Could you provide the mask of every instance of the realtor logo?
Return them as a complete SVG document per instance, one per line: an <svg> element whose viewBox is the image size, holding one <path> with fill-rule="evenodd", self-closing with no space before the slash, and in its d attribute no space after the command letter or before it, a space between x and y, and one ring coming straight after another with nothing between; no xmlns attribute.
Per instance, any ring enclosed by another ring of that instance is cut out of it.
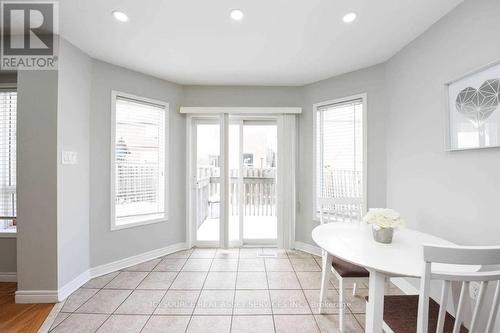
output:
<svg viewBox="0 0 500 333"><path fill-rule="evenodd" d="M0 68L4 70L27 69L56 69L57 59L57 3L53 2L1 1L1 57Z"/></svg>

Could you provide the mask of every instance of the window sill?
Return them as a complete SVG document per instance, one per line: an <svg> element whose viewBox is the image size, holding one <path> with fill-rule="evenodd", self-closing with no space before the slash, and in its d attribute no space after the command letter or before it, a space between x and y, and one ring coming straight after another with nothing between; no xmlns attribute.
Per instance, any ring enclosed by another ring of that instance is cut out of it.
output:
<svg viewBox="0 0 500 333"><path fill-rule="evenodd" d="M17 228L15 227L9 227L11 228L4 229L0 229L0 238L17 238Z"/></svg>
<svg viewBox="0 0 500 333"><path fill-rule="evenodd" d="M131 218L127 220L122 220L121 223L116 223L116 221L113 222L111 226L111 231L115 231L124 229L137 227L146 225L159 223L166 222L168 221L168 217L164 214L154 214L159 217L150 216L152 217L142 218L144 219Z"/></svg>

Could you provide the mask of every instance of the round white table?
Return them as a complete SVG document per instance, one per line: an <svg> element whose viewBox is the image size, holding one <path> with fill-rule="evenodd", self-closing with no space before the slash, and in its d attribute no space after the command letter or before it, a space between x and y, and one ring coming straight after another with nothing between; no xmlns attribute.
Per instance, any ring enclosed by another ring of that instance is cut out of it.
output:
<svg viewBox="0 0 500 333"><path fill-rule="evenodd" d="M365 267L370 273L369 286L369 299L366 316L366 333L382 333L385 281L391 277L421 277L424 263L423 258L423 244L452 246L456 244L434 236L406 228L395 229L393 244L382 244L374 241L372 234L371 226L361 223L343 223L339 222L320 225L313 230L312 239L328 254L323 260L323 281L328 281L332 259L335 256L354 264Z"/></svg>

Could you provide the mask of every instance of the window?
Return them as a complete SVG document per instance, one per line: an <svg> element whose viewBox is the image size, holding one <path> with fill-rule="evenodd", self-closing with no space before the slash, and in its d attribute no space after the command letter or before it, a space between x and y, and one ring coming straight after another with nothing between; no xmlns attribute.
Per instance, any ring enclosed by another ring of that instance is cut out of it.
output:
<svg viewBox="0 0 500 333"><path fill-rule="evenodd" d="M16 143L17 93L15 90L6 90L4 89L0 91L0 211L0 232L7 233L16 231Z"/></svg>
<svg viewBox="0 0 500 333"><path fill-rule="evenodd" d="M113 92L113 107L112 140L113 144L112 153L112 172L114 181L112 185L112 211L112 229L119 229L144 224L165 221L167 217L167 189L166 174L167 144L166 140L168 104L117 92Z"/></svg>
<svg viewBox="0 0 500 333"><path fill-rule="evenodd" d="M327 102L315 105L315 181L315 198L314 202L315 212L314 217L317 218L319 210L318 198L342 198L342 202L351 202L359 206L359 211L363 212L365 201L365 185L364 148L365 135L363 122L364 114L364 94L353 97ZM349 205L340 208L346 212L356 207Z"/></svg>

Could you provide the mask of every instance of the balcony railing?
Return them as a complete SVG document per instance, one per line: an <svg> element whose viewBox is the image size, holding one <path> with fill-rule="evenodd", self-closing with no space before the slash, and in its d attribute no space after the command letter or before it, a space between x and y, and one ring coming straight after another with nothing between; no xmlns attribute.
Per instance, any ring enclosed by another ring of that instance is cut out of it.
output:
<svg viewBox="0 0 500 333"><path fill-rule="evenodd" d="M238 191L239 181L238 169L230 170L230 175L229 198L230 205L229 209L232 216L237 216L239 212L239 205L241 201L242 208L242 213L246 216L276 216L276 168L262 168L246 167L243 169L242 182L242 192ZM210 167L203 167L198 169L198 178L196 186L197 216L197 225L199 226L207 217L215 218L219 217L220 196L220 177L218 168Z"/></svg>

